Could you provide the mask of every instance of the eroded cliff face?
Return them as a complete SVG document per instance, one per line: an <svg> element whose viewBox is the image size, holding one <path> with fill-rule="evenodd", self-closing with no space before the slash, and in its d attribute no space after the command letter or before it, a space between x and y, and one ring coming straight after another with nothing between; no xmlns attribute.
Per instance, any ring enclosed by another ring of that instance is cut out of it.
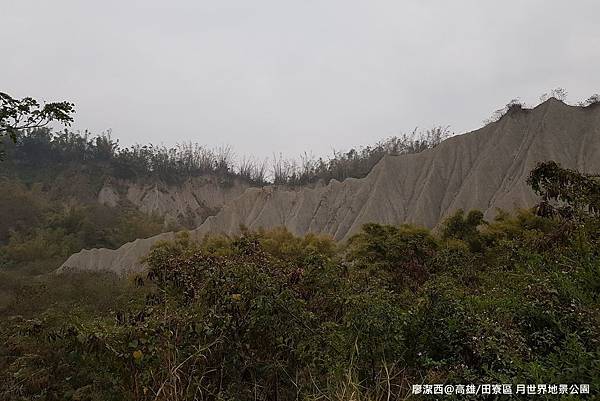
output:
<svg viewBox="0 0 600 401"><path fill-rule="evenodd" d="M163 216L167 224L174 223L188 227L198 227L207 217L215 214L228 202L239 196L249 187L248 183L235 179L225 180L215 176L192 177L181 185L169 185L162 183L140 183L118 180L107 181L98 194L98 202L115 207L124 201L129 202L145 213Z"/></svg>
<svg viewBox="0 0 600 401"><path fill-rule="evenodd" d="M430 227L434 227L459 208L483 210L487 218L492 218L498 208L509 210L533 205L536 198L525 182L529 172L540 161L553 160L567 167L586 172L600 172L600 107L585 108L568 106L553 98L534 109L511 112L500 120L470 133L450 138L435 148L417 154L385 157L364 179L347 179L342 182L332 181L328 185L291 190L277 187L248 188L239 196L226 203L219 213L206 219L191 235L198 238L207 233L238 233L241 224L253 229L283 226L299 236L309 232L328 234L338 240L344 240L358 231L363 223L372 222L391 224L410 223ZM121 273L143 269L142 259L157 241L174 239L175 233L165 233L154 237L129 243L116 250L100 249L86 250L73 255L58 269L110 270Z"/></svg>

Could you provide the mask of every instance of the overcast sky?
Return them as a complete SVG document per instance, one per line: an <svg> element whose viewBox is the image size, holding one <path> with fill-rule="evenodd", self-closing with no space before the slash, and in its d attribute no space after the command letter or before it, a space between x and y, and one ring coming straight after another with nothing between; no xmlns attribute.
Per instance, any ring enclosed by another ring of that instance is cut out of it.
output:
<svg viewBox="0 0 600 401"><path fill-rule="evenodd" d="M516 97L535 104L541 93L560 86L569 91L569 100L575 102L600 91L600 0L517 0L513 1L423 0L293 0L172 0L66 1L0 0L0 90L17 97L30 96L47 100L70 100L77 104L75 129L99 132L108 129L125 145L150 142L169 145L188 140L212 146L230 143L237 153L271 156L275 151L294 156L305 150L320 155L412 130L416 126L449 125L457 134L478 128L494 110Z"/></svg>

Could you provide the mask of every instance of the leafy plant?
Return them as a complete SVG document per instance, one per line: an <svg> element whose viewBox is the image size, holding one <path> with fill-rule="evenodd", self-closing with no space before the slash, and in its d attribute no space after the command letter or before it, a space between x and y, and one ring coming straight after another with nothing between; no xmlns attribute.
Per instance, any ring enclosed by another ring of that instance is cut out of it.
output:
<svg viewBox="0 0 600 401"><path fill-rule="evenodd" d="M20 100L16 99L5 93L0 92L0 141L5 134L16 143L18 131L43 127L54 121L61 123L68 126L73 122L74 104L67 102L57 102L47 103L41 106L38 101L30 97L26 97Z"/></svg>

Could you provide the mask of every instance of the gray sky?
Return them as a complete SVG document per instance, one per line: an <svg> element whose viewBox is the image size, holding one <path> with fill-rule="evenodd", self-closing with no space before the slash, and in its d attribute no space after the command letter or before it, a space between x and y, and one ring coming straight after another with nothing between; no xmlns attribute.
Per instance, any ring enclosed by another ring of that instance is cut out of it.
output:
<svg viewBox="0 0 600 401"><path fill-rule="evenodd" d="M99 132L110 128L123 145L150 142L169 145L188 140L212 146L230 143L238 154L246 153L264 157L279 151L292 156L306 150L322 156L334 148L342 150L420 127L449 124L456 133L476 129L496 109L515 97L534 104L542 93L559 86L567 90L573 103L600 91L600 0L559 1L541 0L496 1L468 0L361 1L345 0L178 0L162 1L0 0L0 89L16 97L29 96L49 100L75 101L77 110L75 128Z"/></svg>

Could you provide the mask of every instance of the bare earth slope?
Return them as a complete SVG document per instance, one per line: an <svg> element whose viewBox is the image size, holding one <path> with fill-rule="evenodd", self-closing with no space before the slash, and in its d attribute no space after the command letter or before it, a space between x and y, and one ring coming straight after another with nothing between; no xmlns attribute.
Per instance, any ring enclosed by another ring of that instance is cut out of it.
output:
<svg viewBox="0 0 600 401"><path fill-rule="evenodd" d="M536 198L526 184L527 175L538 161L555 160L564 166L586 172L600 172L600 107L581 108L566 105L553 98L532 110L518 110L511 112L500 120L476 131L448 139L435 148L418 154L386 157L363 179L348 179L342 182L333 181L325 186L292 190L278 187L249 188L242 195L227 203L217 215L209 218L191 234L198 237L208 233L236 233L242 224L251 229L285 226L296 235L311 232L328 234L339 240L345 240L367 222L374 222L390 224L411 223L432 227L457 209L480 209L490 219L498 208L508 209L531 206ZM101 249L85 250L71 256L59 269L105 269L120 272L135 271L143 268L140 260L157 241L173 239L175 233L165 233L154 237L129 243L116 250Z"/></svg>
<svg viewBox="0 0 600 401"><path fill-rule="evenodd" d="M146 183L146 184L120 180L115 180L105 183L98 195L98 202L104 204L115 207L121 202L126 200L145 213L163 216L166 222L173 222L189 224L195 227L201 224L207 217L216 213L226 203L242 194L249 184L237 179L231 179L226 182L217 176L206 175L188 179L181 185L170 185L160 182Z"/></svg>

